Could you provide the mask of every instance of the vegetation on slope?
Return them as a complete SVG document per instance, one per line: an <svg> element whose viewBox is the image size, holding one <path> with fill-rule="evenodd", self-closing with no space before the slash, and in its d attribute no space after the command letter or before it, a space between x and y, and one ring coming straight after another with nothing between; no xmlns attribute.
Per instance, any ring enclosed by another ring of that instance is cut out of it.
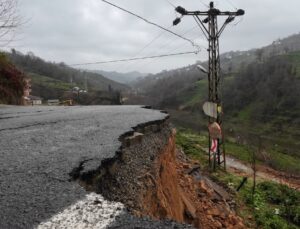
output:
<svg viewBox="0 0 300 229"><path fill-rule="evenodd" d="M58 80L69 83L73 83L77 85L84 85L86 82L88 89L103 90L108 91L109 86L116 90L123 90L129 88L124 85L108 79L97 73L92 73L85 71L78 70L70 67L63 63L56 64L56 63L47 62L40 58L35 56L32 52L25 55L12 49L12 52L7 54L11 61L17 66L25 72L32 73L40 75L45 76Z"/></svg>
<svg viewBox="0 0 300 229"><path fill-rule="evenodd" d="M128 90L128 86L113 81L106 78L99 74L79 70L69 67L63 63L58 64L45 61L31 53L25 55L13 49L11 53L6 53L10 60L31 78L32 91L31 95L39 96L46 100L49 99L73 99L77 103L86 105L93 104L120 104L120 91ZM75 94L71 91L76 87L88 91L80 96L76 93Z"/></svg>
<svg viewBox="0 0 300 229"><path fill-rule="evenodd" d="M260 180L257 185L253 195L253 179L248 179L247 183L243 186L239 192L236 191L237 187L241 184L243 177L225 172L217 172L213 174L213 178L220 182L234 193L237 204L237 208L238 212L244 219L250 228L275 229L296 229L300 228L300 210L299 206L300 200L300 192L290 188L286 185L274 183L274 182Z"/></svg>
<svg viewBox="0 0 300 229"><path fill-rule="evenodd" d="M262 150L261 152L258 152L258 144L250 146L242 142L236 142L235 138L228 137L226 140L226 154L234 157L246 163L251 163L253 150L256 154L257 163L266 164L273 168L277 170L286 171L295 174L300 174L300 157L295 155L290 155L274 149L269 151ZM206 159L207 162L207 156L203 149L208 147L208 140L207 133L202 133L198 134L191 130L179 129L176 138L177 144L179 144L187 154L192 156L198 159ZM268 155L272 155L271 157Z"/></svg>
<svg viewBox="0 0 300 229"><path fill-rule="evenodd" d="M19 105L23 103L23 99L24 89L26 86L25 75L20 71L11 63L9 61L4 54L1 53L0 56L0 104L10 104Z"/></svg>
<svg viewBox="0 0 300 229"><path fill-rule="evenodd" d="M220 183L233 193L235 199L237 204L237 212L245 221L250 228L277 229L295 229L300 228L300 192L299 192L284 185L258 179L258 183L253 193L253 180L249 178L245 185L238 191L236 191L243 179L243 177L223 171L218 171L210 174L212 178ZM185 153L194 159L198 160L204 170L208 167L208 159L206 153L203 148L207 147L207 143L208 139L205 135L186 130L179 130L176 135L176 143L178 147L182 148ZM227 153L236 157L243 161L248 162L251 160L252 150L247 146L231 142L227 146ZM297 171L300 159L296 159L294 164L289 164L289 162L284 162L285 166L292 167Z"/></svg>
<svg viewBox="0 0 300 229"><path fill-rule="evenodd" d="M300 81L300 50L300 33L281 40L277 40L273 44L259 49L240 52L231 52L221 55L223 80L223 86L224 121L223 132L237 142L241 142L246 145L258 145L258 141L262 141L265 162L276 169L294 171L284 164L288 161L292 164L293 160L300 157ZM207 131L207 117L203 114L202 105L207 99L207 92L208 82L194 66L187 67L175 70L162 72L156 75L147 77L137 84L142 94L146 100L143 102L158 108L168 110L171 115L171 120L179 127L191 128L197 131ZM199 76L204 79L199 81ZM283 164L278 161L285 161Z"/></svg>

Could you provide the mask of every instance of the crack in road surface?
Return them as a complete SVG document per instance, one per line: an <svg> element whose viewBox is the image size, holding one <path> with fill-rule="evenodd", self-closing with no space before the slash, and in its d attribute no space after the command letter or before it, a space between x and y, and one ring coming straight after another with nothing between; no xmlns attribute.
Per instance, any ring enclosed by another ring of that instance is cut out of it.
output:
<svg viewBox="0 0 300 229"><path fill-rule="evenodd" d="M103 211L111 212L109 218L113 220L116 226L128 225L126 228L132 228L130 225L145 225L145 228L175 228L175 223L166 223L154 222L150 220L137 218L124 211L119 203L106 202L100 194L90 194L76 182L69 182L69 173L83 161L85 171L96 171L103 161L115 157L122 143L118 139L125 133L129 133L133 131L132 127L137 127L143 123L147 123L165 119L167 115L160 112L135 106L109 106L69 107L51 107L50 111L48 107L26 107L0 106L0 118L7 114L18 114L18 119L0 119L0 124L2 128L0 132L0 169L5 172L0 174L0 204L1 208L0 215L0 228L31 228L36 227L47 228L49 220L56 223L62 219L71 224L75 219L66 217L74 207L79 206L78 213L83 215L78 222L85 223L90 222L89 218L85 219L83 213L90 208L79 211L82 205L90 205L97 198L104 204L92 214L107 219ZM114 210L117 205L121 210ZM123 212L118 219L118 212ZM99 225L93 221L91 225ZM57 216L61 213L65 215Z"/></svg>

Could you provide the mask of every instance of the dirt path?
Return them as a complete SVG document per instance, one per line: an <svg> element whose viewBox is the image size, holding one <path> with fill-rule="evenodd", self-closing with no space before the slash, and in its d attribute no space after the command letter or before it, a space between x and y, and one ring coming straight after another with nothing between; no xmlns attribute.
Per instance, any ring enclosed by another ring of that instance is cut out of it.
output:
<svg viewBox="0 0 300 229"><path fill-rule="evenodd" d="M300 191L300 176L294 175L287 173L275 170L267 166L263 165L257 165L257 177L258 177L264 180L267 180L286 185L299 191ZM228 170L236 174L249 177L254 175L253 174L253 170L250 164L248 164L237 159L231 156L226 155L226 165ZM208 153L208 149L203 147L198 147L202 150Z"/></svg>
<svg viewBox="0 0 300 229"><path fill-rule="evenodd" d="M295 175L293 175L275 170L267 166L261 165L257 165L257 177L262 178L260 179L268 180L279 183L284 184L299 191L300 191L300 177ZM252 176L253 174L253 170L250 165L240 161L232 157L227 156L226 159L226 163L227 167L230 171L240 175L248 176Z"/></svg>

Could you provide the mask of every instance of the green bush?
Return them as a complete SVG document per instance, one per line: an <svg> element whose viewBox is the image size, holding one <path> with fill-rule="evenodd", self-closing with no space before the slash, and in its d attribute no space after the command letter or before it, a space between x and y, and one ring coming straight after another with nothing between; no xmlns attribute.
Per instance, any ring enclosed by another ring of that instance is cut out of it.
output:
<svg viewBox="0 0 300 229"><path fill-rule="evenodd" d="M285 185L272 183L270 182L263 182L259 184L258 184L257 188L260 192L264 193L264 197L267 202L273 205L277 205L278 206L280 210L280 214L279 215L283 217L287 220L290 221L295 224L300 226L300 193L297 191L288 187Z"/></svg>

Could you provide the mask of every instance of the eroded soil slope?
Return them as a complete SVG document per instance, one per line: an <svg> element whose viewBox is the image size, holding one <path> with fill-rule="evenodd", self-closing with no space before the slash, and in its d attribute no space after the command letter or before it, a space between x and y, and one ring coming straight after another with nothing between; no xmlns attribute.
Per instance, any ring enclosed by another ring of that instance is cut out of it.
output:
<svg viewBox="0 0 300 229"><path fill-rule="evenodd" d="M135 132L126 134L119 139L122 141L122 146L114 158L101 164L103 165L93 174L79 174L80 181L87 189L95 191L102 194L107 199L124 203L131 213L139 217L148 217L159 220L173 220L179 223L187 223L199 228L245 228L241 218L237 216L232 209L231 196L224 189L213 182L200 172L200 166L196 163L187 159L181 151L176 150L175 139L175 131L171 129L166 120L136 127Z"/></svg>

